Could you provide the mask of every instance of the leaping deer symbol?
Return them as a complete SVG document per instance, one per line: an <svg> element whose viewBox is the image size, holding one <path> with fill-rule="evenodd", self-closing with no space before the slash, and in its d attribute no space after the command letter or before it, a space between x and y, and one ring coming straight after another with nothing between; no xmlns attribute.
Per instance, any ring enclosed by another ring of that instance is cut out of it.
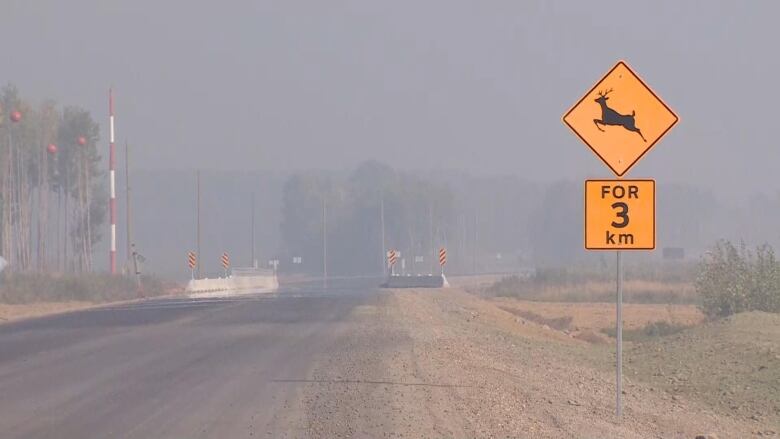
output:
<svg viewBox="0 0 780 439"><path fill-rule="evenodd" d="M600 104L602 114L601 119L594 119L594 123L599 130L603 132L606 131L598 125L609 126L621 126L627 130L638 133L644 142L646 140L639 129L635 125L635 111L632 110L632 115L622 115L611 108L608 107L606 102L609 98L606 96L614 89L610 89L605 92L598 91L599 97L594 101Z"/></svg>

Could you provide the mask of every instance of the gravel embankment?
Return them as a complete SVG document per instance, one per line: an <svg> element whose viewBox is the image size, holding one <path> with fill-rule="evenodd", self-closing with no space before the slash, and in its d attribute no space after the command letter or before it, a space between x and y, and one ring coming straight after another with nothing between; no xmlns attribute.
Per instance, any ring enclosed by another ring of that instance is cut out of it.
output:
<svg viewBox="0 0 780 439"><path fill-rule="evenodd" d="M484 300L456 289L446 290L398 290L382 295L376 302L356 308L349 322L344 324L333 351L318 360L302 395L307 419L306 431L312 437L401 437L420 438L437 437L556 438L693 438L700 434L716 433L719 438L749 438L764 427L746 421L723 417L709 406L684 399L627 378L624 385L624 420L617 424L614 415L614 375L605 368L593 367L592 345L513 315Z"/></svg>

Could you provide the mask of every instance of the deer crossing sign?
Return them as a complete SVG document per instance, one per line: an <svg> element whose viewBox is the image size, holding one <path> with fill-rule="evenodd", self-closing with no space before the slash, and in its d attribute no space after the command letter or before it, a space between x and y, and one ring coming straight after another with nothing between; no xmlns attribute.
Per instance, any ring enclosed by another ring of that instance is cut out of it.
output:
<svg viewBox="0 0 780 439"><path fill-rule="evenodd" d="M619 177L623 177L680 119L623 61L619 62L600 80L563 116L563 122ZM616 250L616 413L618 420L622 415L622 327L623 275L622 250L655 250L655 180L626 180L586 180L584 194L584 242L586 250Z"/></svg>
<svg viewBox="0 0 780 439"><path fill-rule="evenodd" d="M585 248L589 250L651 250L655 248L655 180L586 180L585 185Z"/></svg>
<svg viewBox="0 0 780 439"><path fill-rule="evenodd" d="M624 61L619 61L610 71L587 92L563 117L563 122L620 178L649 151L679 120L677 116L629 67Z"/></svg>

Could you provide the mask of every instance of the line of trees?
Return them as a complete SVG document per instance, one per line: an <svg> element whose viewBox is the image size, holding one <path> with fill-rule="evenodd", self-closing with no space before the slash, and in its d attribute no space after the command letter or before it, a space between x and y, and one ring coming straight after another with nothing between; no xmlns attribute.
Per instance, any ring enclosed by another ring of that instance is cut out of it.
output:
<svg viewBox="0 0 780 439"><path fill-rule="evenodd" d="M502 272L534 267L551 269L576 266L606 269L608 261L604 254L585 252L582 242L582 183L568 180L545 183L536 183L510 176L476 176L454 171L399 171L381 163L370 161L361 164L350 173L319 171L299 172L288 178L283 191L281 214L281 260L296 256L303 257L304 263L295 268L312 273L322 273L323 235L323 211L326 206L328 269L330 274L376 273L382 270L383 248L400 250L408 268L418 254L426 258L422 264L412 265L406 272L427 272L437 267L430 261L439 245L448 247L448 273ZM685 248L686 254L695 259L720 230L735 229L739 216L734 214L719 216L711 213L726 210L709 191L687 185L661 185L659 189L658 217L659 249L668 246ZM385 211L385 246L381 241L381 217L382 203ZM780 204L764 202L765 209Z"/></svg>
<svg viewBox="0 0 780 439"><path fill-rule="evenodd" d="M18 89L12 85L6 85L0 92L0 253L9 263L8 269L17 272L34 271L87 272L93 269L93 248L101 238L100 230L106 219L106 195L99 166L101 158L98 153L99 127L87 110L73 106L59 107L52 101L48 100L35 107L20 96Z"/></svg>
<svg viewBox="0 0 780 439"><path fill-rule="evenodd" d="M384 209L384 249L394 248L402 251L410 271L427 272L432 268L433 249L453 242L455 233L453 194L448 187L425 180L408 173L398 172L378 162L365 162L345 177L323 172L300 173L289 178L283 189L282 221L281 228L284 258L303 257L303 270L320 273L323 262L323 229L327 228L328 271L333 274L358 274L381 273L385 262L382 241L382 213ZM424 255L424 262L413 268L414 255Z"/></svg>

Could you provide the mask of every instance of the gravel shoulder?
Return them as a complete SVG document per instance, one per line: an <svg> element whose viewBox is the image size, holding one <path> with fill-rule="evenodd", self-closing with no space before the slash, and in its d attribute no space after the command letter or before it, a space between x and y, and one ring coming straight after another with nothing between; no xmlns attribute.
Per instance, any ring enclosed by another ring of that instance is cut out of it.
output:
<svg viewBox="0 0 780 439"><path fill-rule="evenodd" d="M100 305L96 303L85 301L72 301L70 302L43 302L27 304L0 304L0 323L22 319L35 317L90 308Z"/></svg>
<svg viewBox="0 0 780 439"><path fill-rule="evenodd" d="M441 290L392 290L357 308L339 330L331 351L316 358L309 380L300 393L309 437L486 437L547 438L693 438L699 434L715 433L721 438L755 437L759 431L772 433L777 428L753 420L723 415L721 408L628 376L624 382L624 421L617 423L614 416L614 373L609 371L615 359L611 346L590 344L509 313L491 302L457 289Z"/></svg>

